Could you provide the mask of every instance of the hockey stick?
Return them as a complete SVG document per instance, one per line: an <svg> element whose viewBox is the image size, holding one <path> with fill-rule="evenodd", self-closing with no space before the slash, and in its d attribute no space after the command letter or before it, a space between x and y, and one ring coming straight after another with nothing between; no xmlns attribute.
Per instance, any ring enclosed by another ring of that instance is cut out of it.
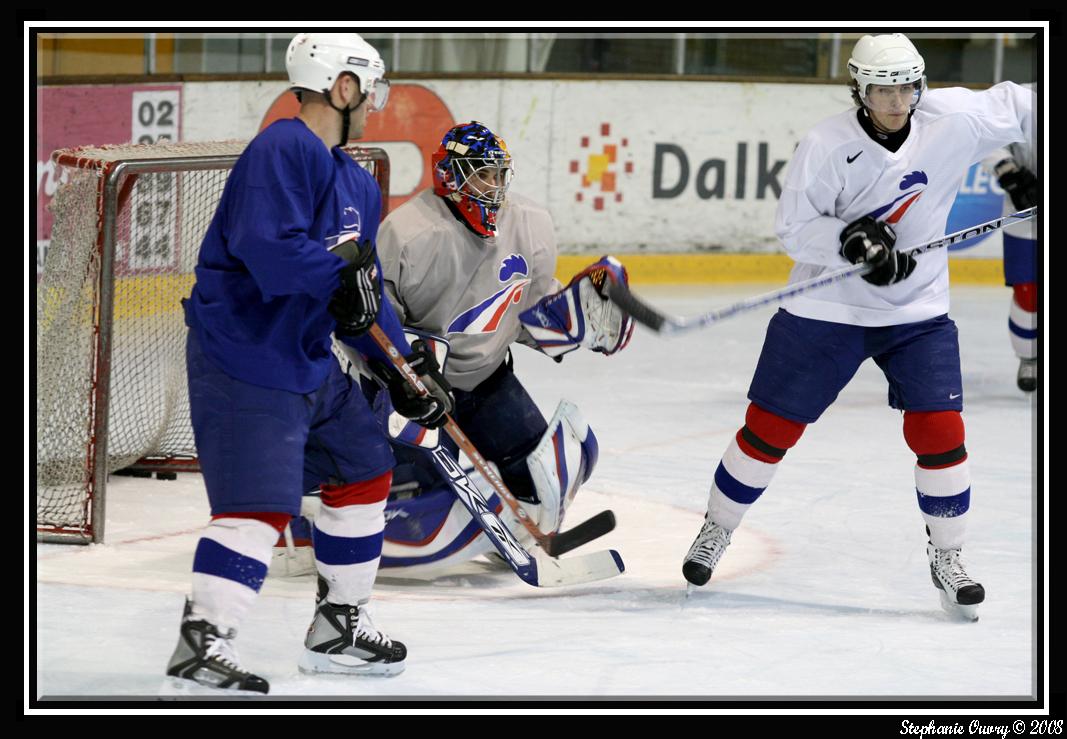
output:
<svg viewBox="0 0 1067 739"><path fill-rule="evenodd" d="M498 551L522 580L536 587L566 586L610 578L624 572L624 565L618 553L613 550L565 559L535 559L515 538L448 450L439 445L429 452L431 457L456 495L485 533Z"/></svg>
<svg viewBox="0 0 1067 739"><path fill-rule="evenodd" d="M606 579L622 573L626 567L616 550L606 550L565 560L535 560L522 546L489 506L480 492L449 453L439 445L430 454L457 496L519 577L529 584L540 587L567 585ZM507 487L450 416L443 428L468 457L498 495L510 508L544 550L554 558L560 552L553 546L554 537L543 534L535 525ZM378 324L373 324L369 333L395 367L422 396L430 392ZM575 528L585 530L585 540L575 536L563 540L572 548L614 528L614 518L609 510Z"/></svg>
<svg viewBox="0 0 1067 739"><path fill-rule="evenodd" d="M658 310L632 293L626 285L611 281L604 282L608 298L639 323L662 335L672 335L695 330L757 308L793 297L865 272L870 268L868 264L858 263L806 280L789 285L784 288L740 301L732 305L695 316L685 317L672 317ZM915 255L954 244L976 236L988 234L1005 226L1029 220L1036 215L1037 208L1033 207L955 232L926 243L909 248L901 251Z"/></svg>

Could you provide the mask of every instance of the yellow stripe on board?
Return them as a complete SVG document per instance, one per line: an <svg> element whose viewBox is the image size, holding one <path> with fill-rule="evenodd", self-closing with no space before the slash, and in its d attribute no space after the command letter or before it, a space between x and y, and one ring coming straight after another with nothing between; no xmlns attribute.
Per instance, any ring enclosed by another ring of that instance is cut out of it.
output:
<svg viewBox="0 0 1067 739"><path fill-rule="evenodd" d="M793 264L792 259L785 254L646 254L624 255L617 257L626 266L632 284L780 283L785 284ZM950 258L950 279L955 284L1003 285L1003 268L1001 258ZM594 262L596 258L585 255L560 255L557 262L556 277L565 285L575 273Z"/></svg>
<svg viewBox="0 0 1067 739"><path fill-rule="evenodd" d="M709 284L744 283L785 285L793 262L788 256L776 254L641 254L618 257L626 265L632 283L636 285L665 284ZM193 274L171 274L118 278L115 288L115 315L116 319L137 318L175 313L181 310L181 300L190 294L195 278ZM950 258L950 278L953 284L983 285L1003 285L1002 260L993 258ZM574 274L596 260L588 255L559 255L556 276L565 285ZM50 302L44 318L47 324L52 320L63 302L74 297L58 291L43 296L39 291L36 299ZM68 314L66 320L89 321L89 294L83 287L73 288L83 294L74 315Z"/></svg>
<svg viewBox="0 0 1067 739"><path fill-rule="evenodd" d="M181 300L189 296L195 280L195 274L180 274L156 275L120 278L116 279L114 309L116 319L162 315L181 310Z"/></svg>

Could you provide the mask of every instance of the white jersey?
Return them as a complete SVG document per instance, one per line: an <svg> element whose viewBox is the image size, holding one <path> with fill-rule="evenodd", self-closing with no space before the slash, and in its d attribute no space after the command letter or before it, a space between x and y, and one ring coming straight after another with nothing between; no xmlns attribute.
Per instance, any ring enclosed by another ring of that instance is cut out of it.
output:
<svg viewBox="0 0 1067 739"><path fill-rule="evenodd" d="M377 248L382 267L385 292L404 325L448 338L451 349L445 375L452 385L462 390L472 390L502 364L509 346L525 334L518 314L561 286L554 278L557 254L554 225L547 210L518 194L509 194L497 214L497 235L483 239L474 234L453 215L443 199L427 189L389 215L379 230Z"/></svg>
<svg viewBox="0 0 1067 739"><path fill-rule="evenodd" d="M792 284L848 265L841 255L839 235L846 225L866 215L891 224L897 235L896 247L904 249L942 237L954 199L969 166L980 161L997 148L1018 141L1032 141L1033 92L1007 81L981 92L955 88L927 91L911 117L908 137L895 153L874 142L861 126L855 108L822 121L801 141L789 165L776 216L776 232L786 251L796 262L789 278ZM918 256L914 274L893 286L877 287L857 278L842 281L786 301L785 309L796 316L855 325L882 326L918 322L949 312L947 249L937 249Z"/></svg>

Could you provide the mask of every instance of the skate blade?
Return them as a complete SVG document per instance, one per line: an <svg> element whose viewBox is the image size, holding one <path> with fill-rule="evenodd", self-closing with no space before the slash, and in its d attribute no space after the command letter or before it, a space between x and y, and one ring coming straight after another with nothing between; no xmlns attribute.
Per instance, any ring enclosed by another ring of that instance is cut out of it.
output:
<svg viewBox="0 0 1067 739"><path fill-rule="evenodd" d="M970 622L977 622L979 618L977 612L978 605L963 605L953 602L945 591L939 591L941 605L943 610L955 620Z"/></svg>
<svg viewBox="0 0 1067 739"><path fill-rule="evenodd" d="M405 668L405 662L367 662L353 656L345 655L329 655L306 650L298 662L299 671L305 674L335 674L380 677L391 677L402 673Z"/></svg>
<svg viewBox="0 0 1067 739"><path fill-rule="evenodd" d="M263 692L234 689L225 689L202 684L193 680L171 676L167 676L160 688L158 695L165 698L169 697L180 698L184 697L197 698L212 698L222 700L235 699L262 698L266 696Z"/></svg>

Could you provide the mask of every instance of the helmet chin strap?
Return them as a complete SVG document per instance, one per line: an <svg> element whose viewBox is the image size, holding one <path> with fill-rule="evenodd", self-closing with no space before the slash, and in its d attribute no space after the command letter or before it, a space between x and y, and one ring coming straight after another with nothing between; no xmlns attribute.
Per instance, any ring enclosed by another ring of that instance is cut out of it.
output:
<svg viewBox="0 0 1067 739"><path fill-rule="evenodd" d="M342 120L342 124L341 139L338 145L344 147L348 142L348 136L350 128L351 118L351 113L358 108L367 98L367 93L362 93L358 102L353 107L340 107L333 104L332 97L332 91L327 89L323 91L324 96L330 107L341 114Z"/></svg>

